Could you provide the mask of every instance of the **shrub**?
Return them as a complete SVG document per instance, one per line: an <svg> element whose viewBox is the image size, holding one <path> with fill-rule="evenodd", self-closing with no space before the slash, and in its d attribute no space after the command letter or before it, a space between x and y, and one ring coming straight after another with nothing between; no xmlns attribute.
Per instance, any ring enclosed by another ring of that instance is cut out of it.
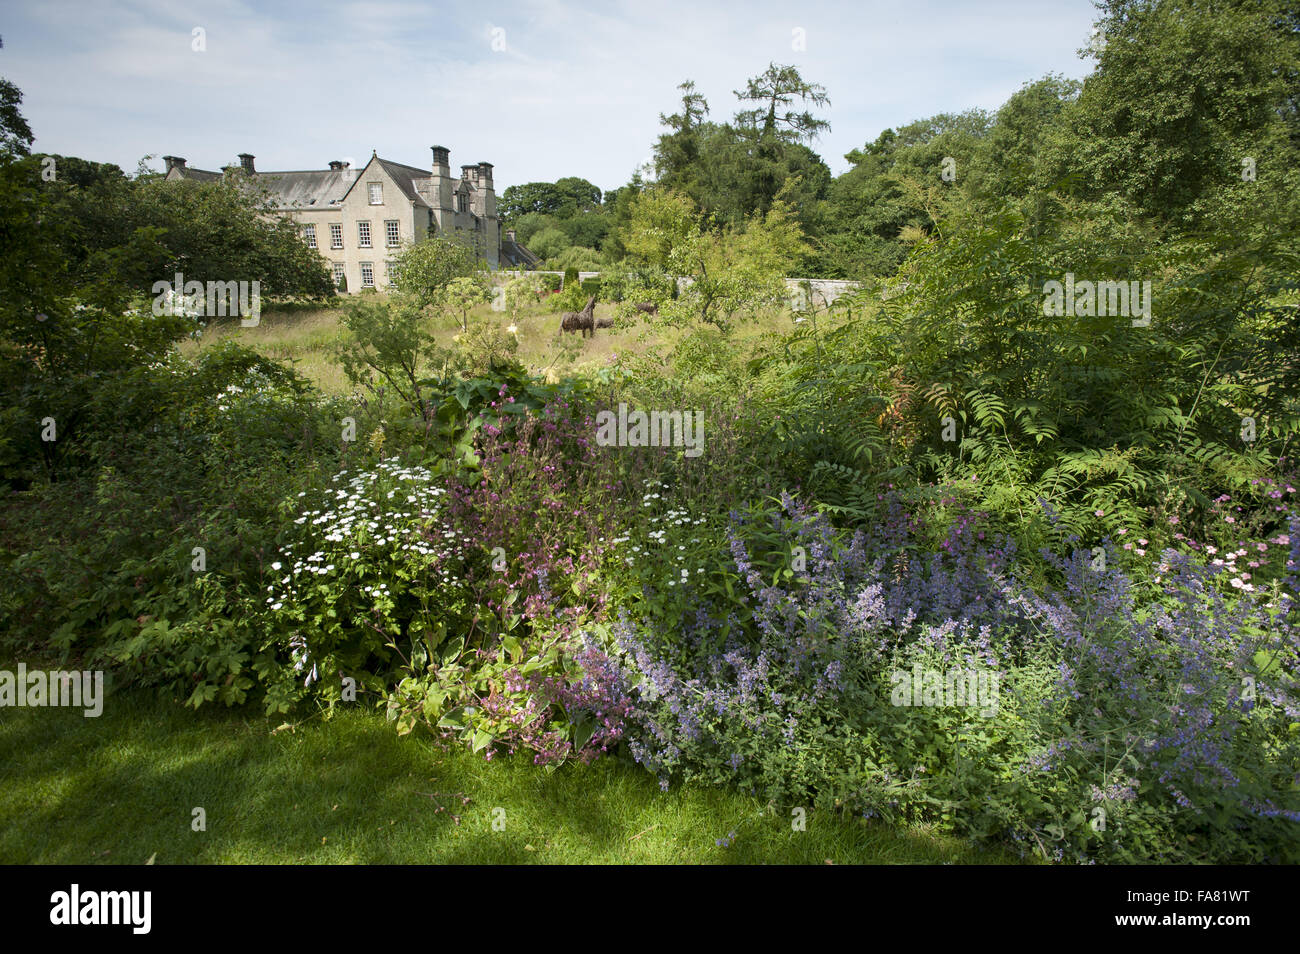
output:
<svg viewBox="0 0 1300 954"><path fill-rule="evenodd" d="M588 707L591 677L580 664L584 651L579 631L602 629L607 596L598 584L597 569L617 515L618 483L590 443L595 422L565 398L558 398L533 414L515 415L513 428L485 422L474 441L481 466L452 481L447 520L459 540L473 541L491 562L472 566L465 577L476 606L476 642L451 641L413 656L388 699L388 715L406 732L421 721L486 753L531 751L540 764L572 757L590 758L609 747L617 736L614 711ZM519 407L511 388L503 384L491 406ZM588 506L576 510L571 498L586 500Z"/></svg>
<svg viewBox="0 0 1300 954"><path fill-rule="evenodd" d="M583 285L575 281L570 284L566 284L565 288L558 294L551 297L547 303L547 308L552 312L575 311L582 311L589 297L594 293L586 290Z"/></svg>
<svg viewBox="0 0 1300 954"><path fill-rule="evenodd" d="M457 342L461 355L461 368L477 377L490 376L505 369L519 366L515 358L519 345L518 339L496 323L482 323L458 336Z"/></svg>
<svg viewBox="0 0 1300 954"><path fill-rule="evenodd" d="M315 493L299 505L292 532L266 570L265 649L273 651L279 666L266 666L261 674L270 683L267 710L284 711L318 680L325 699L339 700L345 676L354 678L360 687L381 694L392 685L401 662L435 658L449 638L473 644L478 617L467 579L469 565L482 558L445 521L445 489L434 484L431 473L421 467L405 467L392 457L370 470L335 475L330 493Z"/></svg>
<svg viewBox="0 0 1300 954"><path fill-rule="evenodd" d="M155 366L125 373L111 388L114 405L125 421L145 421L140 427L98 431L89 446L99 469L67 482L38 488L7 509L16 537L27 545L6 550L0 575L25 582L6 598L18 622L7 638L77 656L86 664L114 669L119 683L156 686L196 706L207 701L240 704L254 687L252 667L259 640L248 610L263 556L274 546L278 500L337 460L337 444L330 439L335 408L317 398L296 374L245 349L223 344L188 358L175 353Z"/></svg>
<svg viewBox="0 0 1300 954"><path fill-rule="evenodd" d="M622 560L681 561L683 576L656 567L640 580L647 593L613 631L618 647L600 660L620 674L610 694L630 699L621 731L631 755L668 785L674 780L735 784L778 802L843 807L870 816L928 822L975 837L1017 841L1045 857L1058 860L1293 861L1300 856L1299 803L1291 780L1300 764L1295 677L1298 644L1291 599L1232 598L1218 573L1172 551L1163 556L1161 598L1143 604L1112 549L1109 569L1098 571L1093 553L1081 550L1054 560L1063 585L1038 594L1011 573L1016 549L1006 540L980 541L980 531L959 522L948 530L948 546L923 559L909 519L897 509L875 532L841 540L825 522L786 497L781 513L734 514L728 535L732 568L696 573L689 543L708 546L694 519L678 511L658 530L637 538ZM967 669L998 680L994 706L899 705L894 690L914 665L921 670Z"/></svg>

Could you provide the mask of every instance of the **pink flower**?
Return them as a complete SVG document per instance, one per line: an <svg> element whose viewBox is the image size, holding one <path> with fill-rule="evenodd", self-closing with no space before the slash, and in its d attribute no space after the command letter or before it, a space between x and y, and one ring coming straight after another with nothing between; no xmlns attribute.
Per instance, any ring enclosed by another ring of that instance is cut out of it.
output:
<svg viewBox="0 0 1300 954"><path fill-rule="evenodd" d="M1104 511L1100 509L1099 509L1095 511L1095 516L1099 517L1103 517L1104 515Z"/></svg>

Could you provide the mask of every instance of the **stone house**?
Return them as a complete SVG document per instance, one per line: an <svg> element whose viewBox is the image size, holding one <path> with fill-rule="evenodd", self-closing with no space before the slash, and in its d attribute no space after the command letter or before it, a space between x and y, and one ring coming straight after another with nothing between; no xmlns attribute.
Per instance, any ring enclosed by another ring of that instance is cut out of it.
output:
<svg viewBox="0 0 1300 954"><path fill-rule="evenodd" d="M337 284L351 292L389 286L389 261L398 247L435 235L460 238L475 247L491 269L517 264L528 252L510 238L503 243L490 162L462 166L459 178L451 176L448 148L433 146L431 168L423 169L383 159L374 154L361 170L339 160L331 161L327 170L260 172L255 169L253 154L239 154L240 165L214 172L188 167L184 158L164 155L167 180L185 178L208 181L241 174L270 194L276 209L288 213L301 227L304 240L329 262Z"/></svg>

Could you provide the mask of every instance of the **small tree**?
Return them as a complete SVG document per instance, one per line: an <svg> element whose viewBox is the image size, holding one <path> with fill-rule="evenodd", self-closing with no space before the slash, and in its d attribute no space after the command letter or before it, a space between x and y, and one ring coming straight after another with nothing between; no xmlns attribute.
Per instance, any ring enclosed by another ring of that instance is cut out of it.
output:
<svg viewBox="0 0 1300 954"><path fill-rule="evenodd" d="M699 238L698 213L692 201L682 192L651 190L640 194L634 200L625 237L623 241L634 261L671 270L671 257Z"/></svg>
<svg viewBox="0 0 1300 954"><path fill-rule="evenodd" d="M345 305L343 320L352 338L340 347L340 362L350 382L377 393L386 387L390 388L423 419L428 409L418 368L421 358L435 362L444 357L422 319L422 310L413 298L399 296L388 300L375 298L354 300Z"/></svg>
<svg viewBox="0 0 1300 954"><path fill-rule="evenodd" d="M700 230L693 205L685 195L670 193L646 193L638 198L626 244L639 260L665 268L671 275L689 278L689 285L667 309L666 317L677 322L704 321L728 331L736 315L780 300L785 294L784 277L795 270L808 251L801 229L788 203L779 197L766 214L754 212L742 230Z"/></svg>
<svg viewBox="0 0 1300 954"><path fill-rule="evenodd" d="M469 331L468 318L469 313L474 306L490 300L491 294L481 273L470 276L455 277L448 283L443 296L444 307L457 318L463 332Z"/></svg>
<svg viewBox="0 0 1300 954"><path fill-rule="evenodd" d="M517 322L521 309L525 303L536 304L539 295L546 290L543 276L532 273L523 273L510 280L504 287L504 298L506 309L513 323Z"/></svg>
<svg viewBox="0 0 1300 954"><path fill-rule="evenodd" d="M436 235L404 248L395 256L389 270L397 289L411 298L421 310L430 305L444 304L444 294L453 279L472 276L483 271L486 265L472 247L462 242Z"/></svg>

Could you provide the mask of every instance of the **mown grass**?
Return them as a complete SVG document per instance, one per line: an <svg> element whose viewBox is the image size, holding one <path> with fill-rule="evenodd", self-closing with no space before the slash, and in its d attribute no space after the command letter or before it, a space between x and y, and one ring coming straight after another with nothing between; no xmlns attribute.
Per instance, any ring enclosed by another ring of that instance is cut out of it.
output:
<svg viewBox="0 0 1300 954"><path fill-rule="evenodd" d="M662 792L648 772L612 759L545 772L524 758L487 761L460 748L443 749L431 736L399 738L378 712L354 710L288 727L253 710L188 710L141 690L111 695L100 718L84 718L79 709L0 709L0 863L287 863L790 863L1014 863L1008 855L974 850L958 841L924 831L904 831L840 816L808 812L806 832L793 831L789 808L778 810L734 792L697 788ZM195 807L206 812L206 831L192 831ZM735 831L730 847L716 844Z"/></svg>

